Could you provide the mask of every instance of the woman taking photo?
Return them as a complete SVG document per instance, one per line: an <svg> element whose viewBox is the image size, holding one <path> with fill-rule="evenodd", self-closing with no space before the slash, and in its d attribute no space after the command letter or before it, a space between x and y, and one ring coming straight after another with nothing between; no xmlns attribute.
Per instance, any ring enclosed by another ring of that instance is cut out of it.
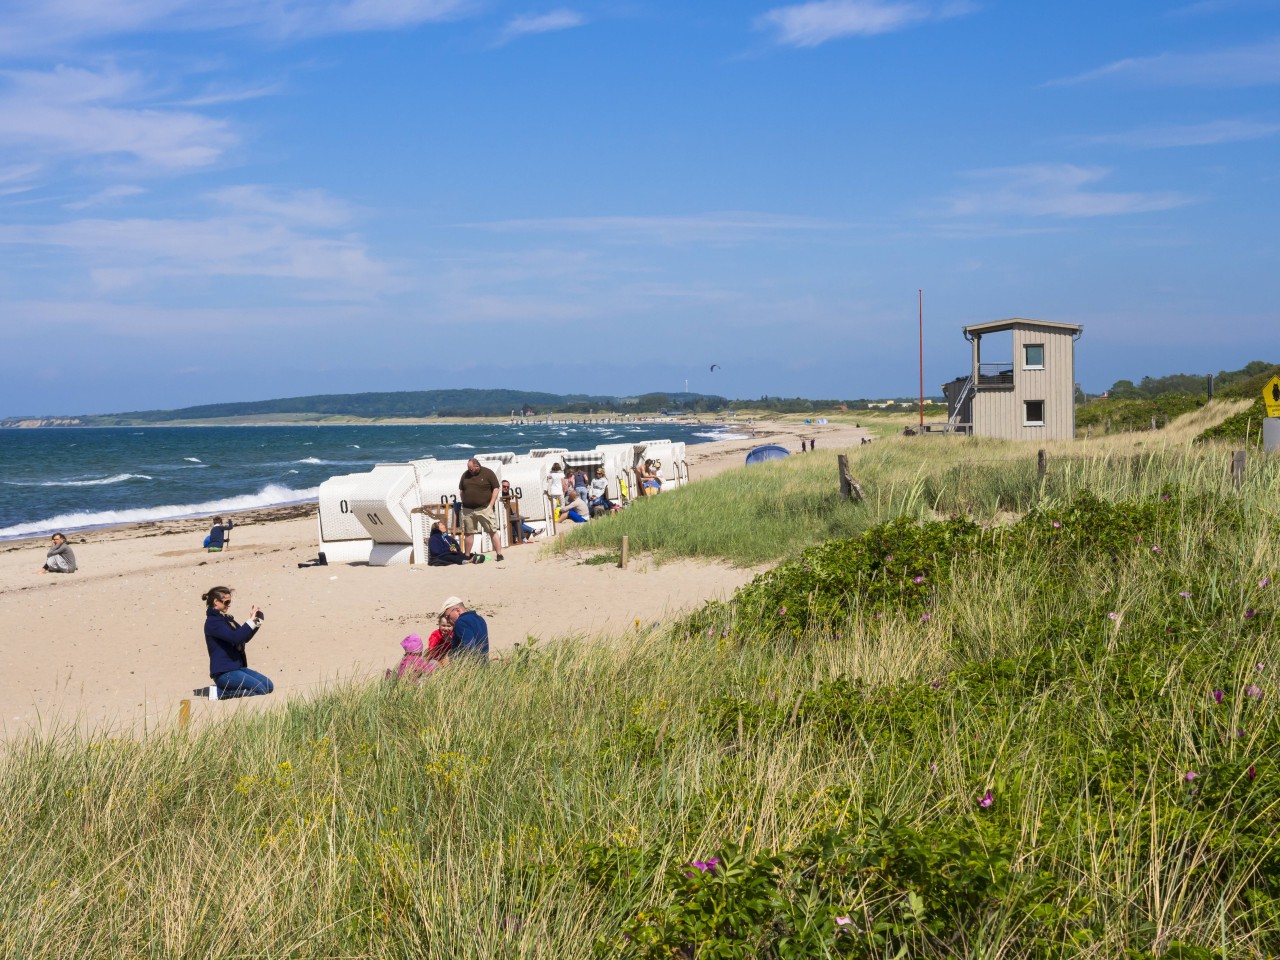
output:
<svg viewBox="0 0 1280 960"><path fill-rule="evenodd" d="M232 601L232 589L219 585L201 596L207 607L204 633L210 659L210 675L214 683L218 699L270 694L274 689L272 681L261 673L248 668L245 646L254 637L264 618L264 613L256 606L250 608L248 621L239 625L229 611Z"/></svg>

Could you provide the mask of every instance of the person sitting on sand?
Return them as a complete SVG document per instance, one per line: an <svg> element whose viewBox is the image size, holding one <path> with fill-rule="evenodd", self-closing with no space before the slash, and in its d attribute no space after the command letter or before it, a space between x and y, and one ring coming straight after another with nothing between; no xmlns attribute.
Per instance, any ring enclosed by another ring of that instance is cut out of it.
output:
<svg viewBox="0 0 1280 960"><path fill-rule="evenodd" d="M441 664L423 654L423 644L419 635L411 634L400 641L405 653L396 668L387 670L385 675L387 679L398 679L405 678L416 681L432 673Z"/></svg>
<svg viewBox="0 0 1280 960"><path fill-rule="evenodd" d="M471 555L464 553L457 539L445 532L445 521L437 520L432 525L428 543L428 566L444 566L483 561L483 554Z"/></svg>
<svg viewBox="0 0 1280 960"><path fill-rule="evenodd" d="M224 522L222 516L216 516L213 520L213 525L205 542L205 546L208 552L221 552L226 545L230 533L233 528L233 521Z"/></svg>
<svg viewBox="0 0 1280 960"><path fill-rule="evenodd" d="M437 629L431 633L428 639L428 650L427 655L430 659L438 661L444 660L450 652L452 644L453 630L453 623L446 614L441 614L438 618Z"/></svg>
<svg viewBox="0 0 1280 960"><path fill-rule="evenodd" d="M468 610L462 600L455 596L451 596L442 603L441 614L453 624L453 635L450 647L451 655L473 656L487 662L489 643L487 624L483 617L474 611Z"/></svg>
<svg viewBox="0 0 1280 960"><path fill-rule="evenodd" d="M264 613L257 606L250 607L249 620L239 625L229 612L232 601L232 590L224 586L217 586L207 591L201 598L207 605L204 633L210 660L210 675L216 686L217 699L222 699L271 694L274 688L272 681L261 673L248 668L245 647L255 636L263 621Z"/></svg>
<svg viewBox="0 0 1280 960"><path fill-rule="evenodd" d="M588 522L590 515L590 510L586 501L576 496L564 504L559 515L561 520L569 520L576 523L583 523Z"/></svg>
<svg viewBox="0 0 1280 960"><path fill-rule="evenodd" d="M50 573L74 573L77 569L77 563L73 552L68 544L64 534L60 532L52 534L51 545L47 550L46 560L39 572L43 574Z"/></svg>

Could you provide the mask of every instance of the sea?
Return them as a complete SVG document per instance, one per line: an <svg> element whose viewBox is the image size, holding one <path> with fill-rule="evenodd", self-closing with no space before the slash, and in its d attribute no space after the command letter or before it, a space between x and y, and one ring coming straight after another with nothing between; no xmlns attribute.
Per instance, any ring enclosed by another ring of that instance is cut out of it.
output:
<svg viewBox="0 0 1280 960"><path fill-rule="evenodd" d="M682 423L537 423L393 425L243 426L0 429L0 541L109 526L317 501L319 484L333 476L366 471L376 465L432 457L443 460L464 459L478 452L525 452L539 446L586 450L599 444L664 439L691 444L744 436L728 427Z"/></svg>

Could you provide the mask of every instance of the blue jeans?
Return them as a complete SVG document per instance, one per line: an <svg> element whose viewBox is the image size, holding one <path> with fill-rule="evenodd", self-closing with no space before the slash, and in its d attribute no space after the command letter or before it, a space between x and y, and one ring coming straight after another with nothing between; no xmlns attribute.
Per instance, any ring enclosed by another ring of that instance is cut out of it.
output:
<svg viewBox="0 0 1280 960"><path fill-rule="evenodd" d="M219 675L215 679L219 699L264 695L272 693L274 688L272 681L264 675L247 667L229 671Z"/></svg>

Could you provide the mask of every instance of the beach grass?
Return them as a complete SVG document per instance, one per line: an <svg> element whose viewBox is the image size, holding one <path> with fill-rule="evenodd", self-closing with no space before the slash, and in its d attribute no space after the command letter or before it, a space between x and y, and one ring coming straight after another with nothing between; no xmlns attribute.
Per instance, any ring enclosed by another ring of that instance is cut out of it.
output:
<svg viewBox="0 0 1280 960"><path fill-rule="evenodd" d="M66 735L14 743L0 758L0 839L8 865L0 877L0 955L51 957L1258 957L1280 954L1280 660L1276 637L1280 536L1275 465L1257 461L1237 491L1215 450L1060 446L1041 479L1033 451L1012 445L942 441L938 446L903 442L853 456L867 505L831 504L835 457L821 452L660 495L624 512L632 536L674 553L673 520L688 524L701 556L745 556L766 522L786 562L727 602L596 645L570 640L520 650L487 667L454 663L422 683L343 685L287 708L135 740Z"/></svg>

